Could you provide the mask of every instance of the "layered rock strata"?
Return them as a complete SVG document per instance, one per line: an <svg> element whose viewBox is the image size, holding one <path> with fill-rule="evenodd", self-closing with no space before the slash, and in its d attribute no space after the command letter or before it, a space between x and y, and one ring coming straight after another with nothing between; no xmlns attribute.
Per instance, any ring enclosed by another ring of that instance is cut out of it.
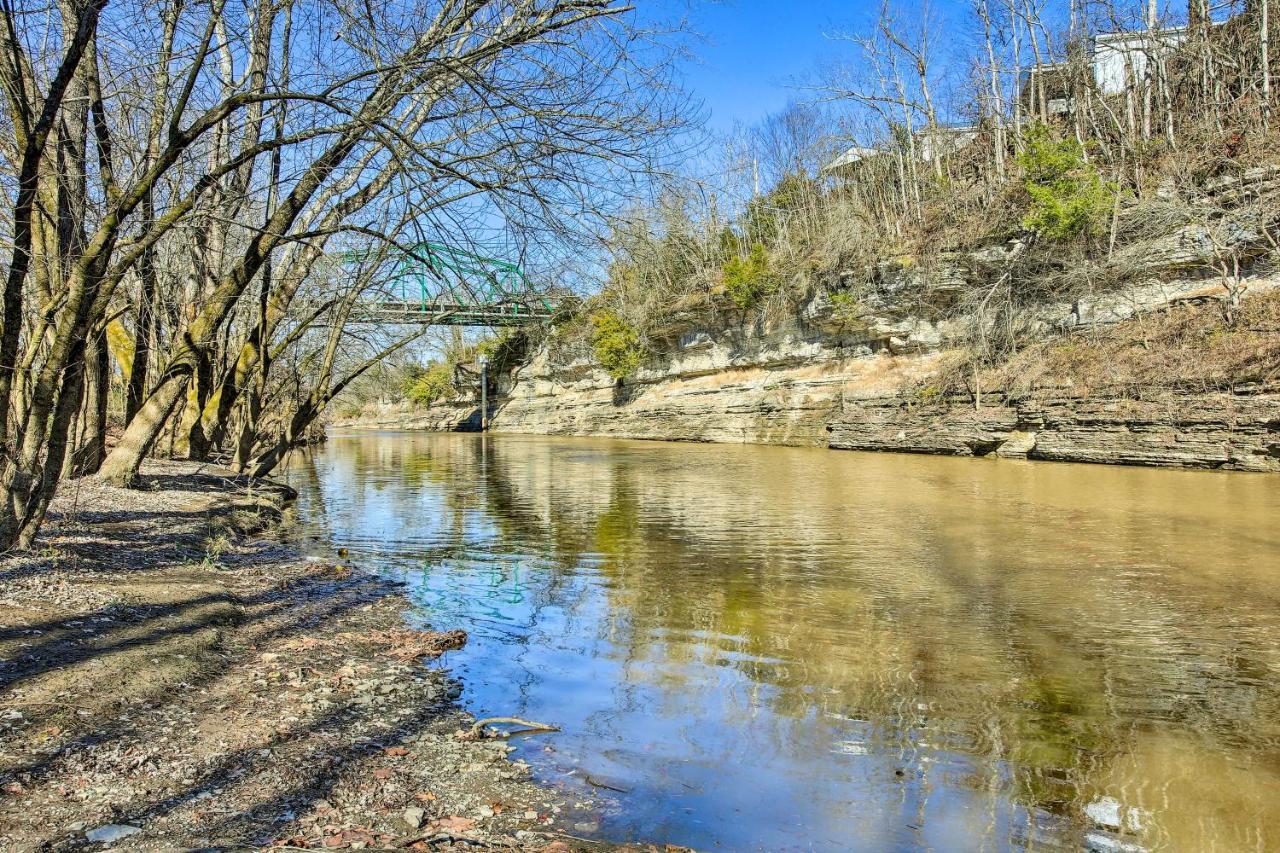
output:
<svg viewBox="0 0 1280 853"><path fill-rule="evenodd" d="M1280 472L1280 389L1251 389L1236 394L1159 392L1140 399L1105 396L1082 397L1043 395L1016 401L987 396L979 409L964 400L912 405L898 396L866 397L848 403L829 425L829 446L839 449L913 452L968 456L995 456L1076 462Z"/></svg>

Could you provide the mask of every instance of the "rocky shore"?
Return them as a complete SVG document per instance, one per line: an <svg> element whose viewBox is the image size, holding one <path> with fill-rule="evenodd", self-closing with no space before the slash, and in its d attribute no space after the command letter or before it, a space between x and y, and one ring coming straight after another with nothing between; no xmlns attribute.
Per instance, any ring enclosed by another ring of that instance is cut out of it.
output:
<svg viewBox="0 0 1280 853"><path fill-rule="evenodd" d="M573 850L630 849L572 838L558 828L601 807L597 802L571 801L530 781L527 766L508 760L509 745L490 727L479 728L455 703L460 685L423 663L467 641L464 633L410 630L397 586L342 563L309 560L270 534L281 520L288 489L188 463L158 463L144 469L144 489L124 490L73 480L58 495L50 523L34 551L0 560L0 850L148 849L464 849Z"/></svg>

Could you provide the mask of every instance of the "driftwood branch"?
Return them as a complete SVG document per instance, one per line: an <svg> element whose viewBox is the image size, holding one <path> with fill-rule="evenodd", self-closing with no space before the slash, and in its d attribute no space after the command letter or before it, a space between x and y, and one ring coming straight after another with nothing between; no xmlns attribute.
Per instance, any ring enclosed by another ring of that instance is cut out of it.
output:
<svg viewBox="0 0 1280 853"><path fill-rule="evenodd" d="M542 723L530 721L514 717L500 717L484 718L476 721L468 733L471 738L479 736L485 726L496 724L504 724L520 726L520 729L502 734L501 737L508 737L513 734L527 732L555 732L560 731L560 727Z"/></svg>

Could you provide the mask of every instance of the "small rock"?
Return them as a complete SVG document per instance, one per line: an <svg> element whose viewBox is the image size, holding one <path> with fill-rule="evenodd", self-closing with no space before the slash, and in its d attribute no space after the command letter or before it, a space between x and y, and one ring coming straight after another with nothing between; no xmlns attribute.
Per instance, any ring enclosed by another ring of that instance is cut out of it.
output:
<svg viewBox="0 0 1280 853"><path fill-rule="evenodd" d="M128 825L107 824L86 832L86 840L92 843L112 843L141 832L139 827Z"/></svg>
<svg viewBox="0 0 1280 853"><path fill-rule="evenodd" d="M411 829L418 829L422 824L426 815L425 809L411 806L406 808L402 816L404 822Z"/></svg>

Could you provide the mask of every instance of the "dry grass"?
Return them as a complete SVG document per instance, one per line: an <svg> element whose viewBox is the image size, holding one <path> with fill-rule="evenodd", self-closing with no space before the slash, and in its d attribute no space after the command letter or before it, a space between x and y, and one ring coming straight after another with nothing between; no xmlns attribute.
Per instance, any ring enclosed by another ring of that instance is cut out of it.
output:
<svg viewBox="0 0 1280 853"><path fill-rule="evenodd" d="M1270 292L1245 300L1234 323L1228 324L1219 304L1177 307L1101 330L1063 336L1031 346L983 375L983 387L998 388L1016 396L1050 388L1082 395L1102 393L1132 395L1144 389L1229 390L1252 384L1272 385L1280 382L1280 292Z"/></svg>

